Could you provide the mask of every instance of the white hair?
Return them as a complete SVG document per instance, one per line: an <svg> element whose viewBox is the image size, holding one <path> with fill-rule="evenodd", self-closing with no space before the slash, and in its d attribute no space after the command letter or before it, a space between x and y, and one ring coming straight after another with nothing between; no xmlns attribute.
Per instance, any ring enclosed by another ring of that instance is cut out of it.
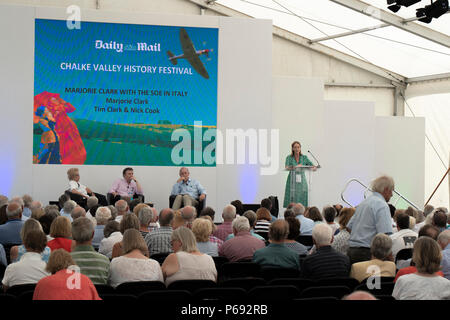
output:
<svg viewBox="0 0 450 320"><path fill-rule="evenodd" d="M22 197L16 197L12 198L9 202L10 203L15 202L22 206L23 208L24 206L24 199L23 201Z"/></svg>
<svg viewBox="0 0 450 320"><path fill-rule="evenodd" d="M224 220L229 221L233 220L236 216L236 207L230 204L226 206L225 206L223 210L222 216Z"/></svg>
<svg viewBox="0 0 450 320"><path fill-rule="evenodd" d="M106 224L108 220L112 217L111 212L111 211L108 207L102 206L97 209L95 214L95 218L98 225Z"/></svg>
<svg viewBox="0 0 450 320"><path fill-rule="evenodd" d="M72 200L69 200L65 202L63 206L64 212L70 214L77 205L77 203L76 202Z"/></svg>
<svg viewBox="0 0 450 320"><path fill-rule="evenodd" d="M312 231L312 236L315 241L316 245L321 246L329 245L331 244L332 236L332 229L327 224L323 223L320 223L315 225Z"/></svg>
<svg viewBox="0 0 450 320"><path fill-rule="evenodd" d="M438 242L444 245L448 245L448 244L450 241L450 230L443 230L439 235L437 239Z"/></svg>
<svg viewBox="0 0 450 320"><path fill-rule="evenodd" d="M388 176L383 176L376 178L372 183L372 190L379 193L383 193L385 189L389 189L389 190L393 191L395 186L393 178Z"/></svg>
<svg viewBox="0 0 450 320"><path fill-rule="evenodd" d="M248 231L250 230L250 226L249 221L246 217L242 216L239 217L238 217L232 222L232 226L233 230L236 230L236 232L244 231Z"/></svg>

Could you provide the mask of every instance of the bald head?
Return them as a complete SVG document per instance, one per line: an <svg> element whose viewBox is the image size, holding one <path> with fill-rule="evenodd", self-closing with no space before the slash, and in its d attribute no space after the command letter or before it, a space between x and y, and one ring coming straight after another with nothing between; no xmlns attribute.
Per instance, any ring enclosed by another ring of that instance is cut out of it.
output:
<svg viewBox="0 0 450 320"><path fill-rule="evenodd" d="M367 292L363 291L356 291L344 297L343 298L342 300L377 300L373 295Z"/></svg>

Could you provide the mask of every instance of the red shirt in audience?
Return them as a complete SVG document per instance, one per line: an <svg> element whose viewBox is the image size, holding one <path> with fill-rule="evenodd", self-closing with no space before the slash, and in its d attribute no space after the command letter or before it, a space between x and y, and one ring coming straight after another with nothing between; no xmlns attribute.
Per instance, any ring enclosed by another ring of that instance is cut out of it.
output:
<svg viewBox="0 0 450 320"><path fill-rule="evenodd" d="M72 240L70 239L59 237L57 238L55 238L47 243L47 246L53 251L57 249L63 249L67 251L67 252L71 252Z"/></svg>
<svg viewBox="0 0 450 320"><path fill-rule="evenodd" d="M67 269L63 269L50 276L43 278L38 282L34 291L33 300L101 300L93 283L88 277L80 273L75 273Z"/></svg>

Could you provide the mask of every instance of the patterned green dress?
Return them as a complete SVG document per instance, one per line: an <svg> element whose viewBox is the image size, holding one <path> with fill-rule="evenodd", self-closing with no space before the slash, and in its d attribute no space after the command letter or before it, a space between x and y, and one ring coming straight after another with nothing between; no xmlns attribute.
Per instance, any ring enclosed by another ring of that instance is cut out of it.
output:
<svg viewBox="0 0 450 320"><path fill-rule="evenodd" d="M293 194L293 198L291 200L291 179L296 179L294 171L290 171L287 178L285 190L284 201L284 208L286 208L291 202L300 203L307 207L308 205L308 187L306 179L305 170L301 170L301 182L296 182L295 194ZM295 157L291 155L286 156L285 166L288 167L295 166L299 164L309 166L313 166L313 164L306 155L301 155L298 162L296 162Z"/></svg>

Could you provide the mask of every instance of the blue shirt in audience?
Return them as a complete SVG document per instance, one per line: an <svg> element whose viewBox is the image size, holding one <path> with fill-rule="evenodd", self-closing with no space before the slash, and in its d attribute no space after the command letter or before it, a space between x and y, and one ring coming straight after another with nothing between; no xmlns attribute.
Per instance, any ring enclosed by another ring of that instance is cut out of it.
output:
<svg viewBox="0 0 450 320"><path fill-rule="evenodd" d="M300 234L303 235L312 235L312 231L315 224L314 221L308 218L307 218L303 215L297 215L296 217L300 222Z"/></svg>
<svg viewBox="0 0 450 320"><path fill-rule="evenodd" d="M22 244L22 240L20 236L20 232L24 223L25 222L19 219L11 219L13 220L8 220L5 224L1 225L0 226L0 244Z"/></svg>

